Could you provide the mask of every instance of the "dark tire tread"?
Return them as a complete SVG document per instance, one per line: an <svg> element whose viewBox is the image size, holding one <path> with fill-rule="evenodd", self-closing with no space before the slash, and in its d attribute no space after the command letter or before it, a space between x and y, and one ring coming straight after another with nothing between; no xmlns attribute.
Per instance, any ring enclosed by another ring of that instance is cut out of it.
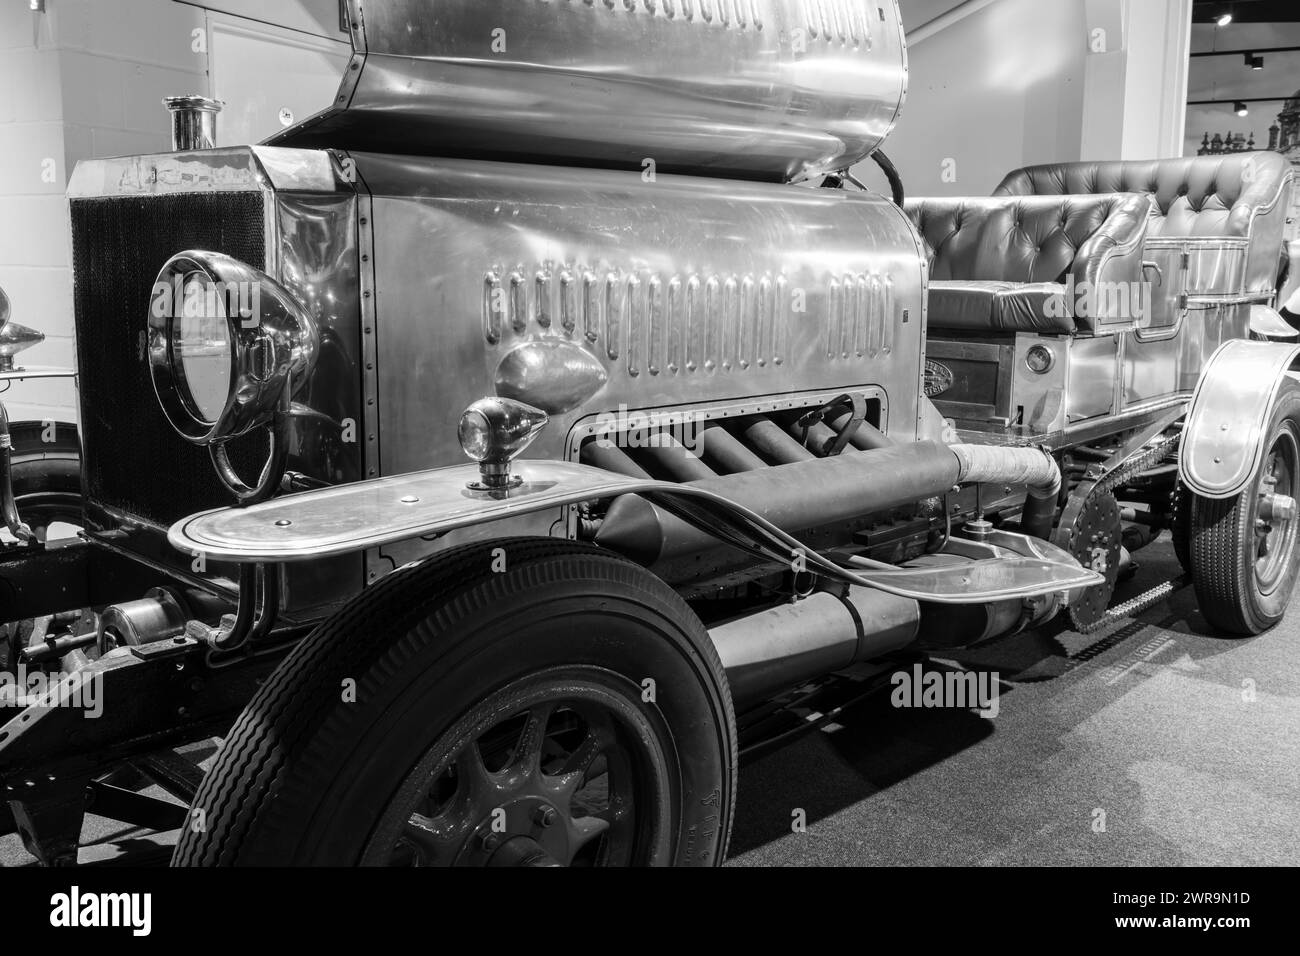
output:
<svg viewBox="0 0 1300 956"><path fill-rule="evenodd" d="M1243 546L1240 527L1244 519L1242 509L1246 502L1243 495L1218 500L1196 497L1191 509L1190 548L1189 553L1192 567L1196 569L1194 583L1200 609L1211 625L1222 631L1243 635L1254 634L1260 629L1249 610L1247 590L1251 585L1236 558Z"/></svg>
<svg viewBox="0 0 1300 956"><path fill-rule="evenodd" d="M332 706L341 679L355 675L359 700L379 683L403 679L401 662L410 658L429 631L454 622L468 612L506 597L504 575L489 574L483 553L486 546L507 548L512 576L526 573L534 584L544 583L545 559L563 555L578 560L599 557L602 566L624 565L628 580L644 581L647 571L594 546L547 538L514 538L460 545L421 563L400 568L377 583L305 639L276 670L235 723L196 795L193 806L205 810L207 832L192 833L187 822L173 858L174 866L237 865L258 854L246 844L255 819L274 811L276 802L295 804L290 790L323 771L334 741L347 737L348 709ZM723 713L732 714L732 704L722 665L706 633L704 642L695 642L713 684L721 692ZM727 821L734 812L737 745L734 720L728 717L724 745L729 767ZM694 617L678 596L669 591L687 620ZM291 755L295 763L293 781L286 781L285 774ZM432 617L424 609L434 599L442 599Z"/></svg>

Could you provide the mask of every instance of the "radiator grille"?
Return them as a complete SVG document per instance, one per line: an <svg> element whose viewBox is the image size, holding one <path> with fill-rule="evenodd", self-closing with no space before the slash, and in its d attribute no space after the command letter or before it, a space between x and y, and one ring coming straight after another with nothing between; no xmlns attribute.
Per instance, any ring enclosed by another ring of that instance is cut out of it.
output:
<svg viewBox="0 0 1300 956"><path fill-rule="evenodd" d="M112 508L164 525L196 511L232 503L232 498L216 478L205 450L178 437L158 407L151 382L143 338L153 282L162 265L175 253L190 248L224 253L261 268L265 266L264 196L254 191L77 200L71 203L76 331L80 381L81 431L88 502ZM242 476L254 476L263 459L265 439L252 435L231 444L231 461Z"/></svg>

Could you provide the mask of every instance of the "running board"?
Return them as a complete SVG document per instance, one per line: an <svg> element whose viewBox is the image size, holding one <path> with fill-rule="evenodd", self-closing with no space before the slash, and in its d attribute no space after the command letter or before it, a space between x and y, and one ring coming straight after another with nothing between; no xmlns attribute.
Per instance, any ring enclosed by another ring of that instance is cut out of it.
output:
<svg viewBox="0 0 1300 956"><path fill-rule="evenodd" d="M949 604L979 604L1087 588L1096 584L1098 575L1077 565L1072 566L1037 559L1015 556L982 560L937 568L901 568L895 571L858 571L859 575L871 586L894 594L932 603Z"/></svg>
<svg viewBox="0 0 1300 956"><path fill-rule="evenodd" d="M249 507L219 509L184 518L169 529L168 542L183 552L236 563L276 563L309 560L356 551L414 537L434 535L511 516L626 494L639 494L688 523L705 530L719 540L763 559L800 566L832 579L922 600L965 604L1070 591L1101 583L1101 576L1078 565L1068 554L1042 540L1000 531L987 559L965 562L957 573L948 569L898 569L870 562L871 571L851 570L817 552L755 512L719 494L694 486L624 476L576 463L548 461L516 462L515 473L524 479L520 487L503 492L474 491L467 486L479 477L476 465L454 466L289 495Z"/></svg>

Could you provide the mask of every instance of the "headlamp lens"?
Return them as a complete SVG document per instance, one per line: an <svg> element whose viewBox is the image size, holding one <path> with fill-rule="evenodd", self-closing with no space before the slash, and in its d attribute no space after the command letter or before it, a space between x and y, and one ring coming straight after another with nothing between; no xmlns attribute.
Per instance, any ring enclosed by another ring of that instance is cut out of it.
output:
<svg viewBox="0 0 1300 956"><path fill-rule="evenodd" d="M492 451L492 429L487 417L477 410L468 410L462 415L458 429L458 435L462 448L467 456L476 461L484 461Z"/></svg>
<svg viewBox="0 0 1300 956"><path fill-rule="evenodd" d="M210 424L219 420L229 398L234 361L233 348L226 307L218 288L202 273L192 273L185 277L182 299L176 305L172 323L172 352L181 387L180 392L190 411L197 419Z"/></svg>

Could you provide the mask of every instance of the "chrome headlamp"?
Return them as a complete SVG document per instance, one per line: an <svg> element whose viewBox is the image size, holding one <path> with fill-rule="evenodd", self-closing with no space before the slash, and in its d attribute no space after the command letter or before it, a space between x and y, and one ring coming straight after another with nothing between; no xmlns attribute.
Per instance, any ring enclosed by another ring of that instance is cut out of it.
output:
<svg viewBox="0 0 1300 956"><path fill-rule="evenodd" d="M186 251L173 256L163 267L154 284L148 319L148 353L154 389L165 416L177 432L195 444L208 445L234 438L271 421L295 391L306 382L318 354L319 338L314 320L292 293L265 273L226 255L202 251Z"/></svg>
<svg viewBox="0 0 1300 956"><path fill-rule="evenodd" d="M510 473L511 461L524 451L547 424L548 416L544 411L516 400L498 397L487 397L471 403L462 414L458 427L458 437L466 456L479 463L480 481L470 483L471 488L477 490L499 490L517 487L523 479Z"/></svg>

